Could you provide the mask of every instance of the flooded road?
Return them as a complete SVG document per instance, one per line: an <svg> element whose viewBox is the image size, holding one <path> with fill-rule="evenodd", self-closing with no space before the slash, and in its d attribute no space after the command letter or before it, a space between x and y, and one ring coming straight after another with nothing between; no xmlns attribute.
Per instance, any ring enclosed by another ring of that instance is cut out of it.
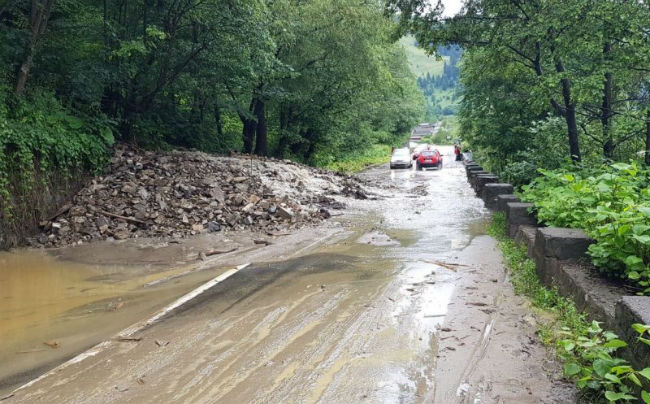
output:
<svg viewBox="0 0 650 404"><path fill-rule="evenodd" d="M513 295L493 239L484 235L489 215L465 181L464 172L446 147L445 168L436 171L392 170L382 166L363 173L368 180L391 185L385 198L358 202L339 222L344 230L335 242L323 243L306 254L278 261L256 263L217 284L181 312L140 332L130 341L110 341L91 354L59 368L15 393L5 402L203 402L218 403L251 402L321 403L342 402L394 403L449 402L566 402L573 399L573 389L559 381L559 368L536 339L533 320L523 300Z"/></svg>
<svg viewBox="0 0 650 404"><path fill-rule="evenodd" d="M214 273L194 273L176 281L149 287L143 286L171 275L188 271L188 267L181 266L173 270L148 273L111 266L82 264L59 260L40 251L23 251L16 253L0 253L0 361L0 393L20 383L29 379L82 351L149 314L154 310L209 279ZM130 272L134 275L127 277L123 275Z"/></svg>

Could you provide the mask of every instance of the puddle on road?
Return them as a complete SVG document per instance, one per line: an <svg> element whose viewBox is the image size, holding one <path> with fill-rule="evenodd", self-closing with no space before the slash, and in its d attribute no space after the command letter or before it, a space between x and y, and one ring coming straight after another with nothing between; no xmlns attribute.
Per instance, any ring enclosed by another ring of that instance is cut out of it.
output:
<svg viewBox="0 0 650 404"><path fill-rule="evenodd" d="M130 269L113 266L93 266L59 260L41 251L24 250L16 252L0 252L0 392L29 379L32 373L37 374L116 333L209 278L215 276L215 271L197 272L151 288L142 288L143 284L190 270L187 266L168 271L144 273L140 270L138 276L128 276Z"/></svg>
<svg viewBox="0 0 650 404"><path fill-rule="evenodd" d="M372 213L361 209L359 214L344 217L351 234L345 240L320 247L310 255L281 262L255 264L212 289L207 297L194 308L149 330L151 338L166 338L174 343L164 352L148 346L129 352L127 358L116 352L115 367L97 367L87 397L75 401L101 401L122 368L139 369L152 377L145 385L129 390L130 402L344 402L353 401L418 403L434 389L433 378L438 347L439 326L444 320L458 277L455 271L434 262L449 262L484 229L486 213L482 203L465 183L462 170L452 164L441 171L414 172L374 169L365 174L382 182L388 177L400 190L392 198L372 202ZM62 330L67 319L79 317L76 327L97 328L128 312L128 307L140 307L163 293L144 294L135 280L110 283L111 277L93 268L79 268L71 271L69 284L56 285L61 294L54 301L64 300L83 289L97 287L94 298L60 308L49 316L60 321L43 326L43 330ZM25 323L22 335L31 335L31 347L42 348L43 340L60 337L35 334ZM107 303L118 296L127 302L120 311L106 311ZM421 185L427 190L416 195L408 190ZM98 307L97 313L85 313L92 307ZM62 339L61 349L72 342Z"/></svg>

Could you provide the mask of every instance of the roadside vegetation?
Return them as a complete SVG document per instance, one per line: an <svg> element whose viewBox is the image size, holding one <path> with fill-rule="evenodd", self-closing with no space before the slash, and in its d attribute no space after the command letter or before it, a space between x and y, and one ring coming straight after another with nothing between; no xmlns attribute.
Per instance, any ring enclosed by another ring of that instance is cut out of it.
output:
<svg viewBox="0 0 650 404"><path fill-rule="evenodd" d="M572 0L539 0L535 1L469 0L458 16L444 16L441 7L428 7L425 0L391 0L389 6L402 21L404 29L410 31L429 53L435 53L442 46L461 44L463 48L460 76L462 98L459 111L461 130L477 161L503 179L517 185L528 183L538 175L538 169L558 169L568 160L598 166L603 163L636 161L650 165L650 77L650 27L649 2Z"/></svg>
<svg viewBox="0 0 650 404"><path fill-rule="evenodd" d="M522 199L534 203L538 220L550 226L578 228L584 229L596 242L590 246L588 252L597 268L608 276L624 280L636 289L639 294L650 294L650 171L633 162L632 164L620 163L598 167L586 167L578 170L574 166L563 170L544 171L529 185L523 187Z"/></svg>
<svg viewBox="0 0 650 404"><path fill-rule="evenodd" d="M63 198L87 176L101 170L114 141L125 141L148 149L191 148L224 154L232 150L291 159L313 165L337 167L337 163L374 153L401 140L424 117L425 101L408 64L396 22L386 15L382 3L347 0L280 1L236 0L230 2L182 0L100 2L95 0L11 0L0 5L0 229L0 246L21 226L32 225L55 211ZM52 197L40 198L44 191Z"/></svg>
<svg viewBox="0 0 650 404"><path fill-rule="evenodd" d="M559 295L556 290L544 287L538 278L534 261L527 257L525 247L516 245L506 234L505 217L503 213L496 213L488 230L490 234L497 239L507 267L511 275L510 279L516 293L527 297L534 308L549 315L538 316L538 333L543 343L551 347L563 363L564 377L576 383L585 402L604 403L639 401L650 404L650 395L646 387L650 381L650 367L635 369L624 359L617 355L628 345L611 331L603 330L598 322L589 322L585 314L580 312L572 301ZM638 334L638 343L650 344L649 325L635 324L633 327Z"/></svg>
<svg viewBox="0 0 650 404"><path fill-rule="evenodd" d="M329 163L326 167L329 169L346 173L353 173L358 172L373 165L388 163L391 157L391 147L383 144L375 144L368 147L363 148L356 153L352 154L333 162Z"/></svg>
<svg viewBox="0 0 650 404"><path fill-rule="evenodd" d="M456 140L461 138L461 133L460 135L458 121L456 116L446 116L440 121L441 125L435 134L430 136L426 136L421 139L421 142L426 143L436 144L443 145L450 145L454 144Z"/></svg>

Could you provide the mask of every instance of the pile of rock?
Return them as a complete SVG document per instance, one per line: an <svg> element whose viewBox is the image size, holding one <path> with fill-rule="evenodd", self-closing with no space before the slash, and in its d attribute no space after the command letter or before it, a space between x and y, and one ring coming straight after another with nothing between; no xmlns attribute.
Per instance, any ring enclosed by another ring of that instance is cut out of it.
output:
<svg viewBox="0 0 650 404"><path fill-rule="evenodd" d="M331 216L327 208L344 208L343 203L327 195L348 195L365 200L366 194L356 179L273 159L251 159L247 157L216 157L197 152L176 151L167 153L143 151L121 146L116 149L105 175L96 177L54 216L41 222L42 234L34 240L33 244L54 247L96 240L147 237L181 238L205 232L248 229L272 232L316 222ZM280 174L287 168L288 175Z"/></svg>

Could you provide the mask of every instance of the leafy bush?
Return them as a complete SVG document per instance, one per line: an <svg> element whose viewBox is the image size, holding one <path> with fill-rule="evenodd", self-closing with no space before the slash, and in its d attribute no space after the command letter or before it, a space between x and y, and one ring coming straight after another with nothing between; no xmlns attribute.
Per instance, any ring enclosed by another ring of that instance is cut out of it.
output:
<svg viewBox="0 0 650 404"><path fill-rule="evenodd" d="M647 383L650 379L650 367L637 371L624 359L615 356L616 351L627 346L627 343L619 339L617 335L600 327L599 323L594 321L588 329L586 335L577 335L567 328L563 328L561 332L567 338L558 341L559 355L565 360L564 367L565 377L576 380L578 388L591 397L591 401L602 402L602 395L609 402L637 400L635 391L640 390L641 398L646 404L650 404L650 395L643 387L643 379ZM650 326L634 323L633 327L639 334L639 339L642 343L645 339L641 336L646 333Z"/></svg>
<svg viewBox="0 0 650 404"><path fill-rule="evenodd" d="M497 165L499 176L505 181L519 187L529 183L537 177L539 169L559 169L567 160L564 142L563 123L561 119L556 117L549 117L543 120L532 122L531 127L526 130L525 136L529 139L522 150L518 150L506 155L503 167Z"/></svg>
<svg viewBox="0 0 650 404"><path fill-rule="evenodd" d="M15 243L17 235L25 231L49 211L57 208L56 203L71 189L71 184L82 179L85 174L94 172L102 168L107 158L107 147L113 143L113 134L106 120L99 118L81 118L70 113L49 93L36 93L25 99L10 99L0 107L0 246Z"/></svg>
<svg viewBox="0 0 650 404"><path fill-rule="evenodd" d="M640 289L640 293L650 294L650 194L648 169L639 168L636 164L617 163L610 166L603 166L596 169L541 171L542 175L529 185L523 187L523 200L533 202L539 220L548 225L583 229L597 242L589 247L589 254L598 268L609 275L626 280Z"/></svg>

